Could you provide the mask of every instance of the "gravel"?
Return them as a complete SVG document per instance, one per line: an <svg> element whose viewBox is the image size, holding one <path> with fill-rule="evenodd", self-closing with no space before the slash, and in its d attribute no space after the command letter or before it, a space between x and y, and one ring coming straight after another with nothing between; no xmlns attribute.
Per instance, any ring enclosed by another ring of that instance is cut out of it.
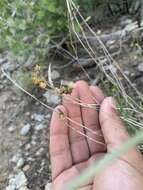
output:
<svg viewBox="0 0 143 190"><path fill-rule="evenodd" d="M11 162L16 163L17 163L22 156L20 152L16 153L15 153L12 158L11 161Z"/></svg>
<svg viewBox="0 0 143 190"><path fill-rule="evenodd" d="M48 104L52 104L57 105L60 103L61 99L59 96L55 94L53 90L48 90L47 92L42 95L46 98Z"/></svg>
<svg viewBox="0 0 143 190"><path fill-rule="evenodd" d="M51 183L47 183L46 187L45 185L45 190L51 190Z"/></svg>
<svg viewBox="0 0 143 190"><path fill-rule="evenodd" d="M24 158L20 158L17 163L16 167L19 168L23 167L25 163L25 162Z"/></svg>
<svg viewBox="0 0 143 190"><path fill-rule="evenodd" d="M28 134L31 128L31 126L28 122L28 124L24 125L20 131L20 135L25 136Z"/></svg>
<svg viewBox="0 0 143 190"><path fill-rule="evenodd" d="M113 65L106 65L108 66L104 66L104 69L107 71L112 71L115 75L117 72L117 68Z"/></svg>
<svg viewBox="0 0 143 190"><path fill-rule="evenodd" d="M35 130L37 130L38 131L43 129L47 127L47 126L43 124L40 124L35 126Z"/></svg>
<svg viewBox="0 0 143 190"><path fill-rule="evenodd" d="M27 179L24 173L25 172L20 171L18 174L13 177L9 179L9 184L6 188L6 190L28 190L27 185Z"/></svg>
<svg viewBox="0 0 143 190"><path fill-rule="evenodd" d="M45 115L41 114L34 113L32 116L32 120L33 119L36 121L42 122L44 119Z"/></svg>
<svg viewBox="0 0 143 190"><path fill-rule="evenodd" d="M143 72L143 63L140 63L138 66L138 70L141 72Z"/></svg>
<svg viewBox="0 0 143 190"><path fill-rule="evenodd" d="M9 132L12 133L15 131L16 127L17 126L10 126L8 129Z"/></svg>

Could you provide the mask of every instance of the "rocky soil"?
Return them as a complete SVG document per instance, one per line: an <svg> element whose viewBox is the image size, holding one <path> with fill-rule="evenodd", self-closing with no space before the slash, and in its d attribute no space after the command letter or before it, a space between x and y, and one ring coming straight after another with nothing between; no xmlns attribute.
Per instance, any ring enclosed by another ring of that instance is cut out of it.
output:
<svg viewBox="0 0 143 190"><path fill-rule="evenodd" d="M49 142L49 127L51 115L53 113L31 98L16 90L16 89L9 80L8 80L1 71L0 76L0 190L49 190L51 181L50 164L49 152L48 148ZM143 93L143 70L142 53L140 47L134 49L125 44L126 52L119 54L116 59L122 67L123 71ZM62 69L54 69L52 74L53 78L57 82L61 80L75 81L81 79L87 80L87 78L83 72L71 64ZM40 100L53 107L60 103L60 97L50 91L45 92L41 90L36 94ZM6 70L9 75L13 74L20 66L5 53L0 58L0 66ZM96 85L101 74L97 70L96 65L91 65L87 70L91 78L92 84ZM116 44L113 40L109 39L106 43L112 51ZM120 24L121 29L123 24L133 22L128 18L124 18ZM58 68L57 63L54 68Z"/></svg>

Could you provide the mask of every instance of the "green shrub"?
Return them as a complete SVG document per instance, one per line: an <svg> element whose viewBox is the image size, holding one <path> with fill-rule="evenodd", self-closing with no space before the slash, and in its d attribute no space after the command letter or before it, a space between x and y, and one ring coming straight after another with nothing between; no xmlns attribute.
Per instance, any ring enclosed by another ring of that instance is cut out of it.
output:
<svg viewBox="0 0 143 190"><path fill-rule="evenodd" d="M24 63L29 57L33 53L38 59L42 59L46 57L49 51L49 43L51 39L58 39L56 38L62 39L68 31L68 24L67 15L66 0L1 0L0 3L0 50L8 48L12 51L14 55L16 55L17 59ZM114 16L122 10L126 8L127 9L138 1L126 0L74 0L79 5L83 15L86 16L90 16L94 18L96 16L101 18L100 20L104 19L106 14L111 11Z"/></svg>
<svg viewBox="0 0 143 190"><path fill-rule="evenodd" d="M66 5L63 0L19 0L1 0L0 3L0 49L6 48L10 48L14 54L21 56L24 55L26 59L33 51L38 57L38 55L42 57L48 52L48 47L50 39L61 35L67 31L67 23L66 8L65 10Z"/></svg>
<svg viewBox="0 0 143 190"><path fill-rule="evenodd" d="M32 92L33 94L34 86L32 80L31 74L30 72L22 71L18 71L14 73L13 79L16 81L17 81L18 85L22 86L20 87L27 91L31 93ZM14 85L14 90L17 94L22 96L23 94L24 93L20 90L22 89L20 89L15 86Z"/></svg>

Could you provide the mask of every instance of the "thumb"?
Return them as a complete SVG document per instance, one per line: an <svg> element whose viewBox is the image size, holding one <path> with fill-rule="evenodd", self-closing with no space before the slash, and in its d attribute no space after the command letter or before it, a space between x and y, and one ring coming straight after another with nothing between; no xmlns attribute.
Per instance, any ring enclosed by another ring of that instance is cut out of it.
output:
<svg viewBox="0 0 143 190"><path fill-rule="evenodd" d="M129 136L125 129L125 128L119 116L117 111L116 110L116 105L115 101L112 97L109 97L105 98L101 105L99 116L100 123L101 127L104 137L105 141L107 145L107 151L109 151L109 153L112 149L116 148L129 139Z"/></svg>

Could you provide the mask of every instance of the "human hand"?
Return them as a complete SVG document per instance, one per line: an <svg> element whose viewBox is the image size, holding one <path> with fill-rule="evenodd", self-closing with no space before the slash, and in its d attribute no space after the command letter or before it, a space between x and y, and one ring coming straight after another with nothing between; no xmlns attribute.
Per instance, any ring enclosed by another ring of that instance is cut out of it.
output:
<svg viewBox="0 0 143 190"><path fill-rule="evenodd" d="M116 111L116 106L112 98L105 98L101 90L97 87L89 86L83 80L76 83L71 95L65 95L63 102L63 106L58 106L52 116L50 132L50 150L52 169L52 175L53 183L52 190L61 190L65 184L73 179L90 166L104 157L108 153L109 153L115 148L119 147L123 142L127 141L129 137ZM83 190L120 190L121 188L127 190L143 190L143 162L142 155L134 148L117 160L98 175L91 179L86 183L82 185L83 186L78 189ZM81 106L80 103L86 105L93 104L101 104L100 110L99 112L86 106ZM58 113L59 109L65 116L64 121L60 118ZM80 100L79 104L74 102L76 100Z"/></svg>

